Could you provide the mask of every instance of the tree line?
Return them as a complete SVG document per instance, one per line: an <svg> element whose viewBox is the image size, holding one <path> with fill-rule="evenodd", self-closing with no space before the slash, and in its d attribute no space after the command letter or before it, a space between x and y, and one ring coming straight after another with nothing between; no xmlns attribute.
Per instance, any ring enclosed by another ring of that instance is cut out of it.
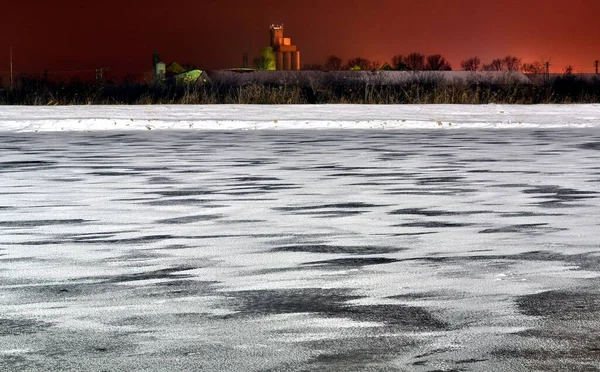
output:
<svg viewBox="0 0 600 372"><path fill-rule="evenodd" d="M326 59L324 64L311 64L303 66L305 70L323 70L330 71L353 70L385 70L408 71L452 71L453 69L450 63L440 54L426 55L417 52L406 55L396 55L392 57L391 63L375 61L360 57L353 58L344 63L341 57L334 55L329 55ZM525 63L519 58L515 56L509 55L505 57L494 59L489 63L483 63L479 57L473 57L463 60L460 64L461 69L465 71L521 71L527 74L541 74L546 72L546 63L539 61L529 63ZM565 73L572 73L573 68L569 66L565 68Z"/></svg>

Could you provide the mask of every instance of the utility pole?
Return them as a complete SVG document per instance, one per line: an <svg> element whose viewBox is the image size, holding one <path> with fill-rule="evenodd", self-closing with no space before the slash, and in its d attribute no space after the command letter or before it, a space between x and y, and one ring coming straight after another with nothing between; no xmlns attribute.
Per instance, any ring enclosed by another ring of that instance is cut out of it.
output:
<svg viewBox="0 0 600 372"><path fill-rule="evenodd" d="M243 61L242 68L248 68L248 53L244 52L246 53L243 53Z"/></svg>
<svg viewBox="0 0 600 372"><path fill-rule="evenodd" d="M106 74L110 69L109 67L103 67L99 68L96 68L95 73L96 71L96 83L99 84L103 84Z"/></svg>
<svg viewBox="0 0 600 372"><path fill-rule="evenodd" d="M97 84L101 84L103 80L103 69L101 68L96 68L96 82Z"/></svg>
<svg viewBox="0 0 600 372"><path fill-rule="evenodd" d="M10 48L10 79L11 89L15 88L14 87L13 78L13 60L12 45Z"/></svg>
<svg viewBox="0 0 600 372"><path fill-rule="evenodd" d="M597 59L595 62L595 72L597 76L599 73L599 62Z"/></svg>

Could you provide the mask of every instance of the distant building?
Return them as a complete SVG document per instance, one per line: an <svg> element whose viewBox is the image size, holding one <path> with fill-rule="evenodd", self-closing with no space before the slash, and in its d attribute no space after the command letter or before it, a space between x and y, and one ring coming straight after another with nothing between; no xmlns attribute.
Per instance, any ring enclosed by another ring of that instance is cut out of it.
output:
<svg viewBox="0 0 600 372"><path fill-rule="evenodd" d="M165 63L162 62L158 53L159 52L154 52L153 55L153 72L154 76L153 77L155 81L161 80L165 78L166 72L166 67Z"/></svg>
<svg viewBox="0 0 600 372"><path fill-rule="evenodd" d="M259 69L264 70L283 70L287 71L296 70L300 70L301 63L300 52L296 45L292 45L291 38L284 38L284 25L276 25L274 24L270 26L270 46L268 47L261 48L260 53L260 64Z"/></svg>
<svg viewBox="0 0 600 372"><path fill-rule="evenodd" d="M166 75L166 66L164 62L160 61L155 65L155 80L159 80L163 79Z"/></svg>
<svg viewBox="0 0 600 372"><path fill-rule="evenodd" d="M183 73L187 71L186 68L185 68L178 63L177 62L173 62L169 64L166 69L167 74L168 74L171 76Z"/></svg>
<svg viewBox="0 0 600 372"><path fill-rule="evenodd" d="M168 65L161 61L160 57L157 52L154 52L153 57L153 63L154 81L155 83L162 82L169 84L191 84L196 83L203 84L210 83L210 79L206 73L207 72L187 66L187 68L176 62L173 62Z"/></svg>

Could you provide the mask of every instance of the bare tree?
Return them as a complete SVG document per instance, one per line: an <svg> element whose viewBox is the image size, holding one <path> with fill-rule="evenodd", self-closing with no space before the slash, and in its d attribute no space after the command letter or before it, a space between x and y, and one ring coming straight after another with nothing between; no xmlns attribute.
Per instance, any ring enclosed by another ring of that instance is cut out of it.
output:
<svg viewBox="0 0 600 372"><path fill-rule="evenodd" d="M342 59L338 56L335 55L331 55L327 57L325 64L325 69L327 70L331 70L335 71L343 69L342 68L343 63Z"/></svg>
<svg viewBox="0 0 600 372"><path fill-rule="evenodd" d="M427 57L427 61L426 63L425 70L436 71L451 71L452 69L450 64L446 61L444 57L439 54L434 54L436 55L431 55Z"/></svg>
<svg viewBox="0 0 600 372"><path fill-rule="evenodd" d="M392 68L395 70L400 70L404 71L409 69L406 63L406 58L402 55L396 55L392 57Z"/></svg>
<svg viewBox="0 0 600 372"><path fill-rule="evenodd" d="M466 71L478 71L481 64L481 61L479 57L472 57L468 59L461 62L461 67Z"/></svg>
<svg viewBox="0 0 600 372"><path fill-rule="evenodd" d="M484 64L483 66L483 70L486 71L503 71L503 63L502 59L495 59L489 64Z"/></svg>
<svg viewBox="0 0 600 372"><path fill-rule="evenodd" d="M418 71L424 70L425 68L425 57L423 54L417 53L411 53L405 58L404 62L409 70Z"/></svg>
<svg viewBox="0 0 600 372"><path fill-rule="evenodd" d="M367 59L359 57L358 57L348 61L347 67L351 70L370 70L371 68L371 62Z"/></svg>
<svg viewBox="0 0 600 372"><path fill-rule="evenodd" d="M541 61L535 61L531 63L526 63L522 64L521 69L522 72L526 74L541 74L545 73L545 63Z"/></svg>
<svg viewBox="0 0 600 372"><path fill-rule="evenodd" d="M510 71L519 71L521 66L521 59L517 57L508 55L502 61L505 70Z"/></svg>
<svg viewBox="0 0 600 372"><path fill-rule="evenodd" d="M567 76L573 75L573 67L572 65L568 65L565 69L564 71L564 75Z"/></svg>

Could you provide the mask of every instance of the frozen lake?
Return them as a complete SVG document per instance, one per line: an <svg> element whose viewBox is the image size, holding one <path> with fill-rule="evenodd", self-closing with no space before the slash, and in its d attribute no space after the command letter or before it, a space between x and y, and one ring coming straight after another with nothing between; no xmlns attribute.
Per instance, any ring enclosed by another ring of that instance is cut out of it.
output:
<svg viewBox="0 0 600 372"><path fill-rule="evenodd" d="M0 371L88 370L93 371L512 371L597 371L600 358L600 132L593 128L516 129L255 131L181 131L0 133Z"/></svg>

